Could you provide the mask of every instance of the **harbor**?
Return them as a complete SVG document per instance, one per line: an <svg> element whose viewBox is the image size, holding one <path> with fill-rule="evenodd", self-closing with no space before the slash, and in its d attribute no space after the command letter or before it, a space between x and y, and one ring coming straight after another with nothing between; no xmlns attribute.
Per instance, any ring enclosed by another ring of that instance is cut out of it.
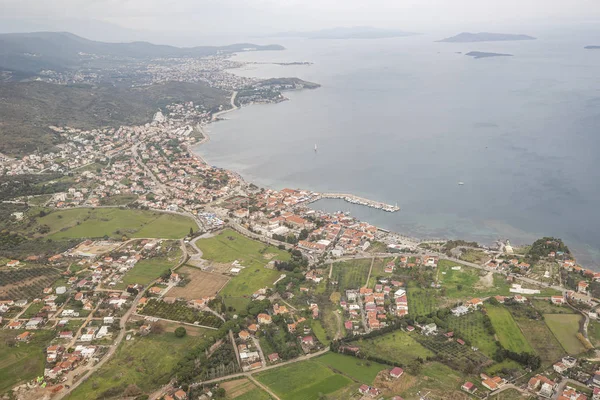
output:
<svg viewBox="0 0 600 400"><path fill-rule="evenodd" d="M355 204L373 208L388 212L395 212L401 209L396 205L391 205L384 203L375 201L357 196L351 194L337 193L320 193L310 199L309 203L315 202L322 199L341 199L352 204Z"/></svg>

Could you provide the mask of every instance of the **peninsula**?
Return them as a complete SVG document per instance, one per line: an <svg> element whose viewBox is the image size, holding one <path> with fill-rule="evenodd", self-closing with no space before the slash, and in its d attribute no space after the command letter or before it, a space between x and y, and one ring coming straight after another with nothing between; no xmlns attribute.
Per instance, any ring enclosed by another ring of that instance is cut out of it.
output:
<svg viewBox="0 0 600 400"><path fill-rule="evenodd" d="M511 34L493 33L483 32L477 33L463 32L459 34L448 38L437 41L439 42L458 43L485 42L494 41L505 41L528 40L534 40L537 38L522 34Z"/></svg>
<svg viewBox="0 0 600 400"><path fill-rule="evenodd" d="M511 54L498 53L488 52L472 51L470 52L465 54L466 56L470 56L476 59L493 57L497 57L514 56Z"/></svg>

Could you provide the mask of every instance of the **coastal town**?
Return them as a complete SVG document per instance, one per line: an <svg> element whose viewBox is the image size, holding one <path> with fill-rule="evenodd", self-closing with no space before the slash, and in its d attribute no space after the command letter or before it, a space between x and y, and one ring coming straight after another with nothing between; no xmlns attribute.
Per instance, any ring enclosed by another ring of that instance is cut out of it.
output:
<svg viewBox="0 0 600 400"><path fill-rule="evenodd" d="M278 102L282 91L306 88L296 81L263 83L226 72L237 65L224 55L190 60L156 60L143 70L152 83L170 80L201 81L232 92L229 103L213 109L191 102L168 104L143 125L83 129L66 126L49 126L58 139L57 151L0 158L0 178L21 180L3 200L5 208L1 237L4 244L0 272L1 393L7 399L117 398L154 399L436 399L600 399L600 320L600 273L582 267L559 238L544 237L527 246L514 246L506 239L489 246L460 240L422 240L387 231L342 212L324 213L311 204L323 198L334 198L388 212L399 212L399 206L341 193L319 193L299 188L265 189L246 181L235 172L210 165L197 154L197 147L209 140L207 125L239 106L256 102Z"/></svg>

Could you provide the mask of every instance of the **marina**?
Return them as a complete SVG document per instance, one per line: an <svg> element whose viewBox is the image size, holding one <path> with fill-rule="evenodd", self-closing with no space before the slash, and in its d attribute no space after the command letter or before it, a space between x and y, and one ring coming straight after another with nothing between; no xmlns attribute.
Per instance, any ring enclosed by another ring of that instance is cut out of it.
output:
<svg viewBox="0 0 600 400"><path fill-rule="evenodd" d="M320 193L310 199L309 203L315 202L322 199L341 199L352 204L356 204L373 208L388 212L395 212L400 210L397 204L395 205L391 205L384 203L371 200L350 194L338 193Z"/></svg>

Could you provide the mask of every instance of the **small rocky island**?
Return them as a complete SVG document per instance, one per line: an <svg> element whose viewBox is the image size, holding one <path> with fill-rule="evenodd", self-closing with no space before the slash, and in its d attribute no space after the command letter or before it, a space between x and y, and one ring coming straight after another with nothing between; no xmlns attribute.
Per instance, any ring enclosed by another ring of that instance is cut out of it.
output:
<svg viewBox="0 0 600 400"><path fill-rule="evenodd" d="M488 52L472 51L470 52L465 54L466 56L470 56L476 59L494 57L510 57L514 56L512 54L496 53Z"/></svg>
<svg viewBox="0 0 600 400"><path fill-rule="evenodd" d="M459 34L448 38L437 41L439 42L462 43L478 42L495 41L504 41L527 40L535 40L536 38L531 36L520 34L509 34L493 33L483 32L477 33L463 32Z"/></svg>
<svg viewBox="0 0 600 400"><path fill-rule="evenodd" d="M591 46L586 46L583 48L587 49L591 49L600 50L600 45L589 45Z"/></svg>

